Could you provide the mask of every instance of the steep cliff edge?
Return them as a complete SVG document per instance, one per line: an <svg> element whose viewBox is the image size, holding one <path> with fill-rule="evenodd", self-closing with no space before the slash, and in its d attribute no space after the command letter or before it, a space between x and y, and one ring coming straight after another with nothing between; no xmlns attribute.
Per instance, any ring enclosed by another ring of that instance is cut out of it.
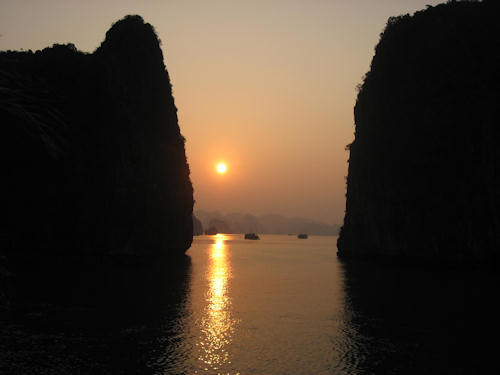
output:
<svg viewBox="0 0 500 375"><path fill-rule="evenodd" d="M58 45L35 52L0 52L0 117L2 121L1 160L4 177L2 191L5 222L0 229L1 250L7 254L35 253L40 254L60 253L67 254L97 253L162 254L184 253L192 241L192 222L193 192L185 154L184 139L180 133L169 76L165 68L160 43L152 26L138 16L128 16L113 25L99 48L92 54L81 53L72 45Z"/></svg>
<svg viewBox="0 0 500 375"><path fill-rule="evenodd" d="M500 136L498 103L500 96L500 60L498 46L500 41L499 6L495 1L477 2L450 2L409 15L390 18L378 44L369 71L360 87L355 108L355 139L351 145L347 184L346 214L338 242L338 254L343 257L380 255L413 258L456 260L464 259L481 260L500 259Z"/></svg>

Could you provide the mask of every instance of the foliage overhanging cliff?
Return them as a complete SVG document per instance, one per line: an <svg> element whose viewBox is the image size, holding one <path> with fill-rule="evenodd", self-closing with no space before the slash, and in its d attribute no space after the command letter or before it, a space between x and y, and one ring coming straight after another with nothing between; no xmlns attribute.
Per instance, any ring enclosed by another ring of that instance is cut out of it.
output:
<svg viewBox="0 0 500 375"><path fill-rule="evenodd" d="M128 252L136 254L150 253L183 252L190 246L192 239L192 225L193 191L185 154L184 139L180 133L169 76L165 68L160 43L152 26L138 16L128 16L113 25L99 48L92 54L80 53L72 44L55 46L34 52L0 52L0 117L2 121L1 159L4 176L3 194L6 223L0 230L3 251L14 253L30 251L47 252Z"/></svg>
<svg viewBox="0 0 500 375"><path fill-rule="evenodd" d="M377 46L371 67L360 88L355 109L355 139L351 145L347 183L346 214L338 242L338 256L379 255L442 259L498 259L500 252L500 135L498 104L500 97L500 56L498 49L500 42L499 6L496 1L450 2L409 15L390 18Z"/></svg>

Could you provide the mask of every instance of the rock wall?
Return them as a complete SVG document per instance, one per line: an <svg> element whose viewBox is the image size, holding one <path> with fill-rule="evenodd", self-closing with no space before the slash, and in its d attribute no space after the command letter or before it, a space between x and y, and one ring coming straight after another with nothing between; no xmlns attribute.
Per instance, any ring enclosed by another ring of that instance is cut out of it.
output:
<svg viewBox="0 0 500 375"><path fill-rule="evenodd" d="M138 16L128 16L113 25L99 48L93 54L81 53L72 44L58 45L35 52L6 51L0 53L0 115L3 135L0 146L0 154L5 183L2 188L5 223L0 230L0 239L3 251L8 254L31 253L128 253L132 254L183 253L192 243L193 224L192 219L193 193L184 146L185 140L180 132L169 76L165 68L159 41L153 27Z"/></svg>
<svg viewBox="0 0 500 375"><path fill-rule="evenodd" d="M498 104L500 97L499 51L500 29L497 18L499 7L496 1L470 2L453 1L409 15L390 18L378 44L369 71L360 87L355 108L355 138L351 145L347 183L346 214L338 242L338 256L376 256L380 255L411 258L458 260L463 259L485 260L500 257L500 135Z"/></svg>

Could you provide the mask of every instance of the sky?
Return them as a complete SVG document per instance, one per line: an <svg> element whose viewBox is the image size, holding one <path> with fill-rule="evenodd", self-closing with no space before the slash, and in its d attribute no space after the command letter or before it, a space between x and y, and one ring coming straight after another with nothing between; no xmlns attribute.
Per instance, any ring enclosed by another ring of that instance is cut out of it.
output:
<svg viewBox="0 0 500 375"><path fill-rule="evenodd" d="M171 78L181 131L186 138L186 151L194 187L195 209L258 214L274 213L292 217L299 216L334 224L342 224L344 212L348 153L344 147L353 140L354 125L353 110L356 98L356 88L369 68L375 47L389 17L416 11L444 1L420 0L213 0L97 0L0 0L0 50L37 50L56 43L74 43L79 50L92 52L99 46L112 23L128 14L138 14L154 26L161 41L166 66ZM224 175L216 173L216 163L226 161L228 168Z"/></svg>

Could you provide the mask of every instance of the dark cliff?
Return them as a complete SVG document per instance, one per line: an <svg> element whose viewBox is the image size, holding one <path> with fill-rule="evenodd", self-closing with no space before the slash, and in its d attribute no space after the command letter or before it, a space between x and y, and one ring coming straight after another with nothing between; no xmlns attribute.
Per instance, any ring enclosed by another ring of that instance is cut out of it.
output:
<svg viewBox="0 0 500 375"><path fill-rule="evenodd" d="M500 97L500 59L498 49L500 40L499 5L494 1L444 3L410 15L390 18L378 44L369 71L360 87L355 108L355 139L351 145L347 183L346 214L338 242L338 256L381 255L409 258L485 260L500 257L500 134L498 104Z"/></svg>
<svg viewBox="0 0 500 375"><path fill-rule="evenodd" d="M0 229L0 238L3 252L10 254L33 252L40 254L57 253L71 254L88 253L172 254L184 252L192 243L192 223L193 192L185 154L184 139L180 133L170 80L164 65L160 43L152 26L137 16L128 16L113 25L99 48L92 54L80 53L72 44L55 46L34 52L0 52L0 113L2 132L0 152L2 167L2 197L5 222Z"/></svg>

